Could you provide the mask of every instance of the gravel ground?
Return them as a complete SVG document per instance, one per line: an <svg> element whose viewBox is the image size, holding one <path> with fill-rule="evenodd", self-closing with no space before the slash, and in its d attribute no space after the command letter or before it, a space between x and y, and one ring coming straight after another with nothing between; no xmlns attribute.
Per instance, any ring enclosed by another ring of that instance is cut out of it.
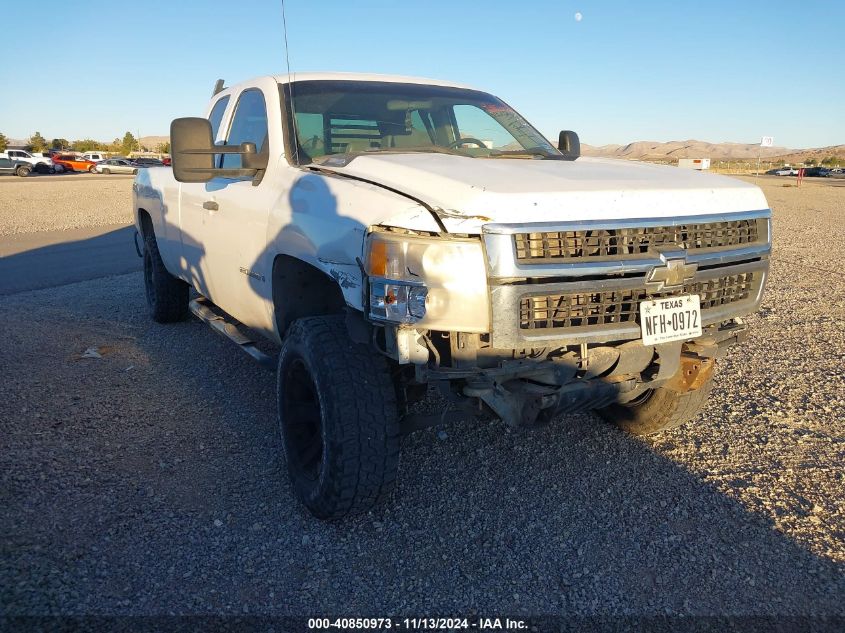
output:
<svg viewBox="0 0 845 633"><path fill-rule="evenodd" d="M32 176L28 178L5 178L0 181L0 235L7 235L119 224L129 224L133 222L131 197L133 180L129 177L115 176L95 176L84 174L79 176L70 175L58 176Z"/></svg>
<svg viewBox="0 0 845 633"><path fill-rule="evenodd" d="M650 440L631 438L587 414L564 417L539 430L512 434L500 424L469 422L417 433L404 441L398 490L390 504L364 516L326 525L313 519L292 499L275 426L274 378L197 321L160 327L146 318L141 276L137 273L0 298L0 318L6 324L0 370L0 614L163 614L170 613L443 615L459 613L605 615L722 614L845 615L845 515L842 465L845 454L845 278L836 263L845 260L844 232L843 190L810 185L798 189L763 183L775 214L775 257L763 310L749 319L751 336L721 364L710 404L697 422ZM80 358L90 346L100 346L103 358Z"/></svg>

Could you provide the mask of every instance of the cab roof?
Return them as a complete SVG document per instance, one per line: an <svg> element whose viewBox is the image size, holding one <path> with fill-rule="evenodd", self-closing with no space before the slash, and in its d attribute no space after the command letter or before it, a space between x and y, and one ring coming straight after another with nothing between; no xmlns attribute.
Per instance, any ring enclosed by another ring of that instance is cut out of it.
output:
<svg viewBox="0 0 845 633"><path fill-rule="evenodd" d="M290 80L294 82L299 81L326 81L335 80L404 83L441 86L476 90L478 89L468 85L448 81L410 76L364 73L342 72L298 72L290 74ZM289 83L288 74L271 75L277 83Z"/></svg>

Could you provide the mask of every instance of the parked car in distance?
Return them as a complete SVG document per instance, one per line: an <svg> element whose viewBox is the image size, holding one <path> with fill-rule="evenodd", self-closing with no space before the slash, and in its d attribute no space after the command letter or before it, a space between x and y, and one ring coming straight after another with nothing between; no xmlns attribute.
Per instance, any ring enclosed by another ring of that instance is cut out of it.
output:
<svg viewBox="0 0 845 633"><path fill-rule="evenodd" d="M165 157L161 159L161 160L164 166L171 166L171 157Z"/></svg>
<svg viewBox="0 0 845 633"><path fill-rule="evenodd" d="M84 152L81 157L94 162L104 161L110 157L104 152L96 151L91 152Z"/></svg>
<svg viewBox="0 0 845 633"><path fill-rule="evenodd" d="M27 163L31 165L32 169L40 173L49 173L53 167L53 162L49 157L37 156L23 150L16 150L10 149L4 152L0 152L0 157L7 158Z"/></svg>
<svg viewBox="0 0 845 633"><path fill-rule="evenodd" d="M164 164L161 160L153 158L143 157L138 157L131 160L137 165L144 167L164 166Z"/></svg>
<svg viewBox="0 0 845 633"><path fill-rule="evenodd" d="M833 178L845 178L845 169L841 168L833 168L828 172L828 177Z"/></svg>
<svg viewBox="0 0 845 633"><path fill-rule="evenodd" d="M791 167L782 167L775 170L775 175L780 176L798 176L798 169Z"/></svg>
<svg viewBox="0 0 845 633"><path fill-rule="evenodd" d="M126 159L116 159L112 158L101 161L96 164L94 168L94 172L108 175L109 174L137 174L139 168L143 167L136 164Z"/></svg>
<svg viewBox="0 0 845 633"><path fill-rule="evenodd" d="M87 171L94 173L95 162L70 154L61 154L54 156L53 161L56 172L65 171L71 172L76 171Z"/></svg>
<svg viewBox="0 0 845 633"><path fill-rule="evenodd" d="M804 173L804 177L824 177L828 176L830 170L826 168L819 166L814 166L805 168Z"/></svg>
<svg viewBox="0 0 845 633"><path fill-rule="evenodd" d="M27 176L31 173L33 166L26 162L12 159L5 157L0 157L0 174L5 175L14 175L23 177Z"/></svg>

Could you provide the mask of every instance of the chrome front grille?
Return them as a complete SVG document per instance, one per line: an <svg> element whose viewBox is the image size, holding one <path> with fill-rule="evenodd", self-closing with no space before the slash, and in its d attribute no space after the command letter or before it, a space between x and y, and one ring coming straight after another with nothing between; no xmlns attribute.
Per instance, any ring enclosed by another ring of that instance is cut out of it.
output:
<svg viewBox="0 0 845 633"><path fill-rule="evenodd" d="M749 314L759 307L768 272L771 247L771 210L762 210L668 218L574 220L555 222L485 224L482 236L487 256L491 307L491 343L494 348L513 349L633 340L641 337L639 307L642 300L686 294L700 295L703 327ZM669 291L647 291L652 274L680 259L684 264L685 282Z"/></svg>
<svg viewBox="0 0 845 633"><path fill-rule="evenodd" d="M622 228L604 228L514 233L513 237L516 259L522 262L551 262L559 260L578 260L598 258L609 259L639 256L656 253L660 247L691 250L738 248L759 242L762 231L758 231L758 218L667 226L637 226Z"/></svg>
<svg viewBox="0 0 845 633"><path fill-rule="evenodd" d="M640 301L680 295L699 294L703 318L707 318L707 311L713 308L747 300L756 294L756 289L759 284L760 275L753 272L746 272L701 281L689 282L676 291L649 294L644 287L623 288L611 290L598 290L594 292L577 292L521 297L519 304L519 329L524 330L536 330L562 328L585 328L597 326L633 324L638 322Z"/></svg>

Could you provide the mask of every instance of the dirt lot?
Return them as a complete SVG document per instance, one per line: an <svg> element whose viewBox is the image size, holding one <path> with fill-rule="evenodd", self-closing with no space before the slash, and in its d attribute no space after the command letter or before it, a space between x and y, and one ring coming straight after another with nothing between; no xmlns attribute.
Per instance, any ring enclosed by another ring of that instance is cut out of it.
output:
<svg viewBox="0 0 845 633"><path fill-rule="evenodd" d="M399 488L390 504L366 516L329 524L314 521L292 500L275 425L274 378L197 321L164 327L147 320L139 272L0 298L0 317L5 325L0 368L0 614L150 614L181 613L446 615L458 613L608 615L845 615L845 498L842 466L845 453L845 280L840 262L845 261L845 189L808 182L800 189L766 179L761 181L774 212L775 255L763 310L749 319L751 336L721 365L710 405L697 422L647 441L628 437L590 415L566 416L537 431L513 434L498 424L464 423L418 433L404 441ZM80 210L58 189L12 212L0 205L3 231L16 232L52 217L108 224L127 214L120 201L130 183L115 181L105 199L93 183L74 183L69 195L83 197ZM92 346L100 348L101 358L81 357ZM10 200L4 184L0 202Z"/></svg>
<svg viewBox="0 0 845 633"><path fill-rule="evenodd" d="M106 175L85 174L76 175L32 176L26 178L0 177L0 236L110 225L132 222L131 197L132 176Z"/></svg>

